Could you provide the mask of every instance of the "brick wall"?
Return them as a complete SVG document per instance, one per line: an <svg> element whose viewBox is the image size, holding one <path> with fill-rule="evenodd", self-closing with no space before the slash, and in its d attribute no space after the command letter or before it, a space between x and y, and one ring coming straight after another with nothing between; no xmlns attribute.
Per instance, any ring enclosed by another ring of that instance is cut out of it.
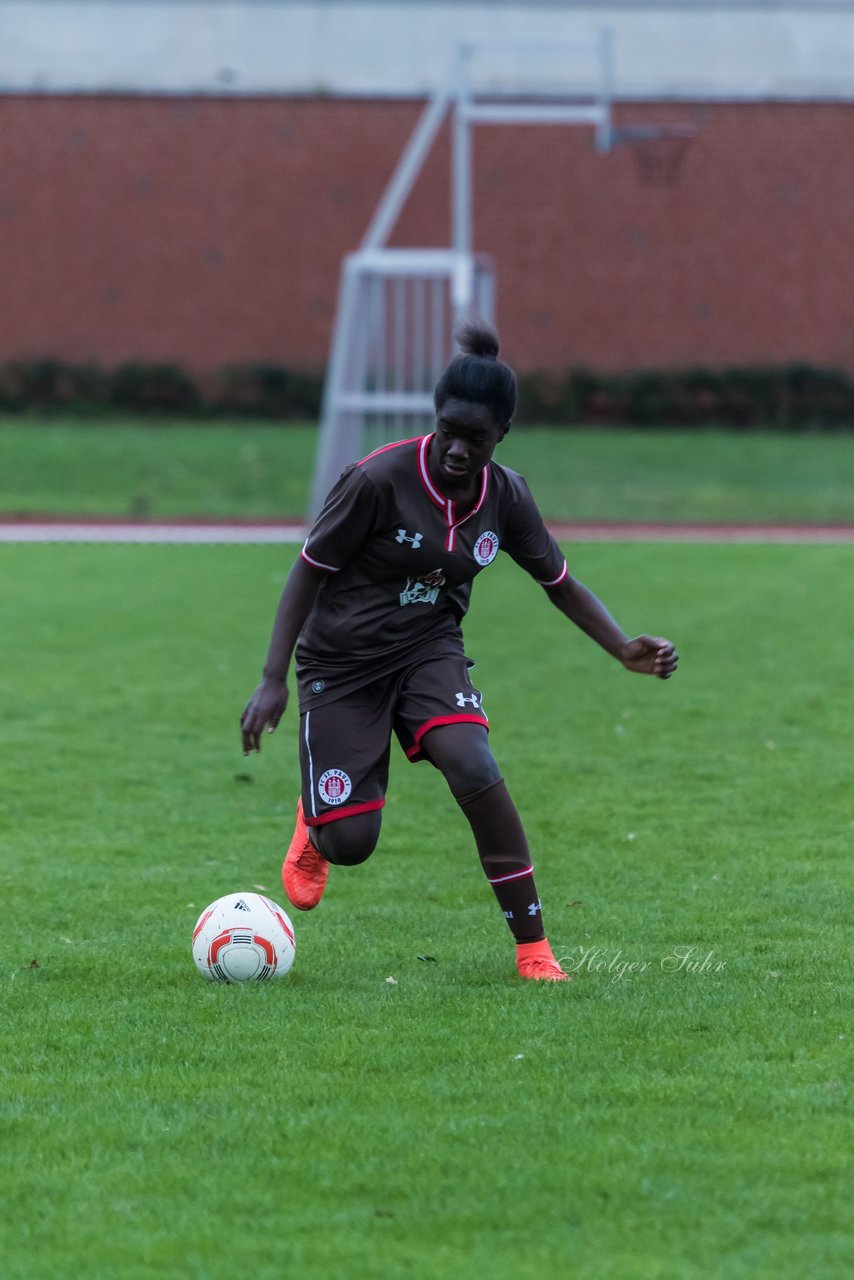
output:
<svg viewBox="0 0 854 1280"><path fill-rule="evenodd" d="M356 247L421 107L411 101L23 96L0 97L0 359L49 355L71 360L176 360L200 370L232 362L267 360L309 368L322 367L328 348L341 256ZM499 323L505 354L520 369L584 364L603 369L802 360L854 369L854 103L628 104L619 108L626 122L694 119L700 127L675 186L644 182L632 147L597 157L587 129L481 127L476 134L476 247L493 255L499 272ZM448 141L442 137L397 228L396 244L438 243L448 237Z"/></svg>

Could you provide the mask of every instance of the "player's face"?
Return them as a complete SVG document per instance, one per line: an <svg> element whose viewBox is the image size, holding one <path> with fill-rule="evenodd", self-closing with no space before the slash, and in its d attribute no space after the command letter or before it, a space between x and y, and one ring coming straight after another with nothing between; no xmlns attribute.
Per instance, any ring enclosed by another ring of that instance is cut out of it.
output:
<svg viewBox="0 0 854 1280"><path fill-rule="evenodd" d="M466 492L473 488L483 468L491 459L496 446L506 435L507 428L497 422L491 410L487 406L457 399L447 399L437 415L435 436L430 447L430 469L442 489L449 492Z"/></svg>

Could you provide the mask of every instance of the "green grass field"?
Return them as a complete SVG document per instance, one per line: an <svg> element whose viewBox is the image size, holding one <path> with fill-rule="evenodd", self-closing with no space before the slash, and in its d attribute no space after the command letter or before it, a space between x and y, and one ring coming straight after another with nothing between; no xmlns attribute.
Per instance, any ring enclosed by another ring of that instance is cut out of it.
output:
<svg viewBox="0 0 854 1280"><path fill-rule="evenodd" d="M497 459L525 473L545 515L554 519L591 519L851 522L854 516L854 433L817 435L741 434L723 431L580 430L564 431L519 427L501 445ZM209 426L120 420L96 425L48 420L0 419L0 512L105 515L151 518L177 516L303 518L317 437L313 427L242 422Z"/></svg>
<svg viewBox="0 0 854 1280"><path fill-rule="evenodd" d="M257 676L289 552L270 547L0 547L5 653L0 679L5 752L0 806L3 1016L0 1020L0 1252L3 1280L224 1280L239 1271L260 1280L489 1277L493 1280L838 1280L851 1271L850 1192L844 1177L850 1144L850 854L854 825L849 766L854 752L851 548L605 545L568 548L572 570L601 594L627 628L670 634L683 654L678 677L665 685L625 673L566 623L512 565L499 563L479 580L466 636L493 725L493 745L530 832L551 941L577 974L574 983L538 988L515 979L510 938L480 872L462 820L432 769L395 760L382 845L365 867L334 872L321 908L297 919L297 966L282 984L210 987L192 967L189 935L199 911L220 893L263 886L281 901L279 868L297 787L294 713L253 759L240 755L237 718ZM667 958L692 947L695 971Z"/></svg>

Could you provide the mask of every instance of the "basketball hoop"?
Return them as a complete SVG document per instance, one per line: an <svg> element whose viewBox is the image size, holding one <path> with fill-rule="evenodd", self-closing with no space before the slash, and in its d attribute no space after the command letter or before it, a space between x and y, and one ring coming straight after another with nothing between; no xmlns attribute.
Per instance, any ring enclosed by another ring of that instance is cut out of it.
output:
<svg viewBox="0 0 854 1280"><path fill-rule="evenodd" d="M676 123L668 125L628 126L614 131L614 142L631 146L640 182L645 186L661 188L674 188L680 181L691 142L697 131L696 126L689 123Z"/></svg>

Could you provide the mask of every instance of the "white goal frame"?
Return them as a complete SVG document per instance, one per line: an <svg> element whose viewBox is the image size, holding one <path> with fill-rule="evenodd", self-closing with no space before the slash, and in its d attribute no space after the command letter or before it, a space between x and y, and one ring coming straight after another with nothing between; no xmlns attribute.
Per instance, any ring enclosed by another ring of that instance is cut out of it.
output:
<svg viewBox="0 0 854 1280"><path fill-rule="evenodd" d="M543 54L543 45L486 41L459 47L446 82L431 98L417 123L357 251L344 259L330 357L327 368L309 515L315 517L342 468L388 440L422 432L433 419L432 388L454 352L453 334L462 321L477 316L493 324L495 312L495 274L490 261L474 252L472 241L473 211L473 127L478 124L582 125L594 128L596 149L603 154L613 146L612 103L612 41L610 28L602 27L590 38L559 46L568 55L586 57L592 69L593 92L526 90L523 81L491 89L478 81L478 63L486 54L511 53L515 62ZM452 129L450 246L408 249L388 248L388 240L440 129L450 112Z"/></svg>

